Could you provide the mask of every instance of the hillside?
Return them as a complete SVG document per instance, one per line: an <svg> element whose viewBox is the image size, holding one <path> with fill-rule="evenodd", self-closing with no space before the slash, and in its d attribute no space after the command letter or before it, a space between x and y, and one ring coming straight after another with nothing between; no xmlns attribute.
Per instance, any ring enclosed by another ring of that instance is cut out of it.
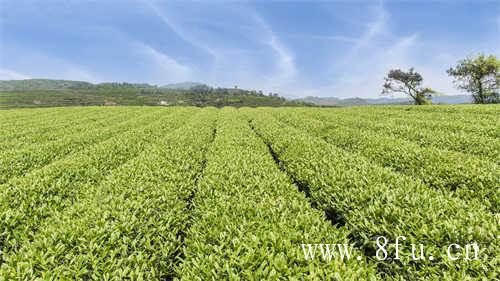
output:
<svg viewBox="0 0 500 281"><path fill-rule="evenodd" d="M25 80L0 80L0 91L23 91L46 90L56 90L79 89L90 89L96 86L92 83L81 81L62 80L44 79L27 79Z"/></svg>
<svg viewBox="0 0 500 281"><path fill-rule="evenodd" d="M101 89L120 88L153 89L158 87L144 83L128 83L124 82L120 83L114 82L107 82L95 84L83 81L64 80L44 79L26 79L24 80L0 80L0 92L11 91L36 91L59 90L87 90L94 89L94 90Z"/></svg>
<svg viewBox="0 0 500 281"><path fill-rule="evenodd" d="M289 106L306 105L297 101L290 101L276 95L265 95L260 92L240 89L214 88L198 83L184 83L169 85L165 88L147 84L115 83L108 83L92 84L87 82L58 80L35 79L21 80L0 81L0 108L52 107L67 106L112 105L132 105L141 106L145 105L156 106L182 105L197 106L213 106L217 107L228 106ZM189 84L194 86L186 88Z"/></svg>

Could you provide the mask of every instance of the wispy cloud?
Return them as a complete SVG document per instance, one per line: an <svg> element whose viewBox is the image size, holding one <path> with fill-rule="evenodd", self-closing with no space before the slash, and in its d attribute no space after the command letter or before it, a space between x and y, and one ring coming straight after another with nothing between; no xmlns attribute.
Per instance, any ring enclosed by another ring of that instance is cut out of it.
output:
<svg viewBox="0 0 500 281"><path fill-rule="evenodd" d="M419 38L418 32L403 36L396 36L392 33L388 22L390 18L390 14L387 10L383 1L379 1L368 9L372 11L373 19L366 24L364 29L359 37L352 41L352 45L344 54L337 57L341 60L335 60L329 72L333 78L328 84L319 87L298 89L295 95L311 95L326 96L349 97L372 97L376 96L380 93L383 82L383 78L387 71L392 68L408 68L414 65L413 55Z"/></svg>
<svg viewBox="0 0 500 281"><path fill-rule="evenodd" d="M164 78L157 82L163 83L183 81L192 79L192 71L189 67L178 62L166 54L161 52L153 47L142 42L135 41L131 43L136 47L136 50L146 57L150 59L153 63L161 69L161 76Z"/></svg>
<svg viewBox="0 0 500 281"><path fill-rule="evenodd" d="M479 5L441 1L432 4L407 2L403 5L389 1L316 1L312 3L251 1L187 1L135 0L116 5L103 1L70 1L62 6L56 3L46 3L25 8L19 1L9 1L9 16L1 21L3 33L0 37L0 79L14 79L34 77L100 81L120 81L162 83L186 80L198 81L217 86L250 88L276 92L289 96L312 95L350 97L376 97L380 92L384 76L389 69L413 67L423 75L425 84L442 92L457 93L445 71L459 59L478 52L498 53L500 18L493 10L499 6L485 1ZM441 10L450 11L450 17L444 20L440 14ZM19 17L27 20L16 21Z"/></svg>
<svg viewBox="0 0 500 281"><path fill-rule="evenodd" d="M386 23L389 16L389 14L385 8L383 0L379 0L373 8L375 15L375 19L369 23L365 32L357 42L352 49L351 52L355 52L364 47L368 46L373 40L377 36L384 33L387 27Z"/></svg>
<svg viewBox="0 0 500 281"><path fill-rule="evenodd" d="M189 64L180 62L163 50L149 42L141 41L141 39L114 27L110 26L94 26L88 27L93 34L97 34L110 40L108 46L111 49L120 46L119 52L138 62L137 66L142 68L133 67L136 73L134 78L126 74L119 78L131 82L142 82L158 84L162 84L183 81L192 79L194 71ZM118 70L114 71L115 77L119 74ZM118 69L121 67L117 65Z"/></svg>
<svg viewBox="0 0 500 281"><path fill-rule="evenodd" d="M329 41L333 41L334 43L338 42L345 43L358 43L359 39L360 38L356 38L347 36L325 35L306 34L296 33L280 33L283 35L290 38L295 38L305 40L310 40Z"/></svg>
<svg viewBox="0 0 500 281"><path fill-rule="evenodd" d="M299 96L308 95L346 97L372 97L376 96L380 93L384 75L391 68L405 68L413 66L412 54L419 37L419 33L414 33L407 36L398 37L390 36L390 39L385 38L383 46L378 46L374 43L379 40L377 36L389 33L389 29L383 27L388 16L388 12L378 9L378 16L374 24L368 26L366 31L359 41L349 49L344 61L336 65L333 74L335 78L330 84L318 87L299 89L295 95ZM358 52L359 50L370 50L368 51Z"/></svg>
<svg viewBox="0 0 500 281"><path fill-rule="evenodd" d="M277 60L276 63L278 67L278 71L269 78L270 81L267 83L276 84L283 84L293 82L292 80L296 75L298 71L295 65L293 56L289 50L279 39L265 20L256 12L253 15L253 16L257 24L263 29L264 33L264 38L261 38L261 40L271 47L274 52L275 52Z"/></svg>
<svg viewBox="0 0 500 281"><path fill-rule="evenodd" d="M0 68L0 80L10 80L27 79L32 78L29 76L12 70L1 68Z"/></svg>
<svg viewBox="0 0 500 281"><path fill-rule="evenodd" d="M11 79L45 78L72 80L82 80L92 82L99 82L103 81L100 77L86 67L77 62L72 60L54 56L54 55L36 50L28 50L18 46L8 46L2 51L5 56L5 59L2 63L0 77L12 77ZM8 68L12 61L15 61L16 71L12 71L11 68Z"/></svg>
<svg viewBox="0 0 500 281"><path fill-rule="evenodd" d="M212 58L212 65L210 71L205 72L203 80L207 82L213 82L228 85L238 84L245 87L258 88L270 91L278 91L288 84L293 81L298 72L292 52L280 39L263 17L259 15L254 8L244 3L238 4L219 5L216 13L205 12L203 18L185 19L191 15L189 5L179 8L174 5L168 6L166 2L156 3L151 0L142 0L162 22L181 39L194 47L203 51ZM232 23L219 23L215 17L227 17L239 20L238 15L251 15L246 19ZM228 33L238 34L239 38L235 37L222 37L218 34ZM169 15L166 11L170 9L171 13L176 7L175 16ZM267 49L255 48L258 46L267 46ZM242 44L242 41L247 41L248 45ZM270 61L266 60L268 57L274 58ZM271 63L271 67L263 67Z"/></svg>
<svg viewBox="0 0 500 281"><path fill-rule="evenodd" d="M363 33L360 37L354 40L355 44L353 44L348 53L344 56L342 60L335 64L339 68L349 64L351 60L355 58L362 49L370 48L374 41L379 35L387 33L387 21L389 17L389 14L385 8L383 0L379 0L371 9L373 10L374 14L374 19L367 24L366 28Z"/></svg>
<svg viewBox="0 0 500 281"><path fill-rule="evenodd" d="M151 0L142 0L151 10L158 18L160 18L163 23L167 25L167 27L171 30L181 38L196 48L200 49L207 53L214 59L214 63L217 63L221 56L216 51L194 37L179 24L174 20L170 17Z"/></svg>

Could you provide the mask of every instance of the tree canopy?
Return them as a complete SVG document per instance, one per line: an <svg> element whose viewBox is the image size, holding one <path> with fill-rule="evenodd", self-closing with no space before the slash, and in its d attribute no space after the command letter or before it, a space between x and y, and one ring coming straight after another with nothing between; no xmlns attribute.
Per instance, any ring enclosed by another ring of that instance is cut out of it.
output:
<svg viewBox="0 0 500 281"><path fill-rule="evenodd" d="M475 103L499 103L500 101L499 93L500 75L500 61L493 55L486 56L483 54L479 54L476 58L470 57L463 60L459 61L457 65L447 70L447 73L455 79L455 85L460 89L472 93L473 98Z"/></svg>

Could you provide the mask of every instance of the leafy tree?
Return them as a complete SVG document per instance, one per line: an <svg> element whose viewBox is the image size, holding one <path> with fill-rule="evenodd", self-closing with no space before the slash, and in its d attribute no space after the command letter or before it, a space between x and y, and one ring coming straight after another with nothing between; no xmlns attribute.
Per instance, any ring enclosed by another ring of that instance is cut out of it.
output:
<svg viewBox="0 0 500 281"><path fill-rule="evenodd" d="M206 85L198 85L191 87L190 90L192 93L199 94L208 94L212 92L213 90L212 88Z"/></svg>
<svg viewBox="0 0 500 281"><path fill-rule="evenodd" d="M473 98L475 103L499 103L500 101L499 91L500 77L500 61L494 55L486 56L484 54L480 54L475 58L469 57L458 62L458 65L453 68L448 69L446 73L455 78L455 83L458 88L472 93Z"/></svg>
<svg viewBox="0 0 500 281"><path fill-rule="evenodd" d="M412 68L410 68L408 72L398 69L394 69L389 71L388 75L384 78L385 82L383 88L382 95L387 95L395 93L402 93L412 98L417 105L427 104L430 103L430 97L435 91L429 88L422 88L421 86L423 79L421 75Z"/></svg>

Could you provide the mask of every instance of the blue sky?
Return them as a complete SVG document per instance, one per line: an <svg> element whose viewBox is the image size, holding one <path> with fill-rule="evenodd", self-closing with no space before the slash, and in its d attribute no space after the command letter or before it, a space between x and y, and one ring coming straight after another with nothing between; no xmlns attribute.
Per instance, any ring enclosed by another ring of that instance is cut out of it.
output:
<svg viewBox="0 0 500 281"><path fill-rule="evenodd" d="M49 78L80 80L95 82L116 81L145 82L159 85L185 81L199 81L215 86L231 87L235 85L244 88L276 92L289 97L307 96L366 97L378 97L381 90L384 76L390 68L414 68L423 75L425 85L448 94L458 94L445 70L465 56L477 53L500 54L500 1L275 1L210 1L110 0L104 1L48 0L44 1L0 0L0 79Z"/></svg>

